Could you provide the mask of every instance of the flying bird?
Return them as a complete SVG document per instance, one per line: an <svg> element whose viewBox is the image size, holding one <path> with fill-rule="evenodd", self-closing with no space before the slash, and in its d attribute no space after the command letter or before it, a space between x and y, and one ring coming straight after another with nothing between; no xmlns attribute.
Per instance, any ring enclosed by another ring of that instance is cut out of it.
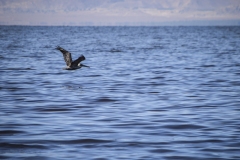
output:
<svg viewBox="0 0 240 160"><path fill-rule="evenodd" d="M86 60L84 59L86 58L82 55L77 59L73 61L72 60L71 53L68 51L59 46L57 46L56 49L62 52L64 59L66 63L67 67L63 69L69 70L73 70L78 69L82 67L90 67L85 65L84 65L79 62Z"/></svg>

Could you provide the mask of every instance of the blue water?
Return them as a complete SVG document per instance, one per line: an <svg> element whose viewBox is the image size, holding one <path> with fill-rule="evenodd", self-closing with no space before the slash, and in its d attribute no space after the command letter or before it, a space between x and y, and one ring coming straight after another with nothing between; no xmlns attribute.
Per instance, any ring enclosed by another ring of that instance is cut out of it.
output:
<svg viewBox="0 0 240 160"><path fill-rule="evenodd" d="M240 27L34 27L12 26L0 26L0 155L0 159L14 159L54 160L73 159L106 160L126 159L137 160L159 159L168 160L236 160L240 159L240 37ZM82 54L87 58L82 63L91 67L71 71L62 69L65 65L62 54L53 48L58 45L71 52L74 60Z"/></svg>

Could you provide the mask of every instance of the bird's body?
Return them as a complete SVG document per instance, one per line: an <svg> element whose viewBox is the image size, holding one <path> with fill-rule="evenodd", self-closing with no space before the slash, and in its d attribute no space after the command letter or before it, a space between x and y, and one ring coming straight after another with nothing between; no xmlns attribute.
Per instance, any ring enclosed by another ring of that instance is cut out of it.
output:
<svg viewBox="0 0 240 160"><path fill-rule="evenodd" d="M78 69L82 67L90 67L85 65L84 65L79 62L86 60L84 59L86 58L82 55L77 59L73 61L72 60L71 53L59 46L57 46L56 49L62 52L64 59L66 63L67 67L63 69L69 70L73 70Z"/></svg>

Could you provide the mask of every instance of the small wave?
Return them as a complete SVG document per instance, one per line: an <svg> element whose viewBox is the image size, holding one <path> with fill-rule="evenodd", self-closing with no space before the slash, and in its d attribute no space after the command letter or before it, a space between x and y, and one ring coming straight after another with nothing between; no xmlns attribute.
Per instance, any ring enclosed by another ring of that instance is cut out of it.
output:
<svg viewBox="0 0 240 160"><path fill-rule="evenodd" d="M118 52L123 52L121 50L113 48L113 49L110 50L111 53Z"/></svg>
<svg viewBox="0 0 240 160"><path fill-rule="evenodd" d="M159 141L155 140L157 141L152 142L154 141L145 142L141 141L132 141L120 142L116 144L119 146L125 146L130 147L128 146L143 147L153 145L154 146L155 145L159 145ZM162 145L166 144L167 146L167 143L165 142L161 142Z"/></svg>
<svg viewBox="0 0 240 160"><path fill-rule="evenodd" d="M67 108L44 108L42 109L38 109L38 111L43 112L63 112L71 110Z"/></svg>
<svg viewBox="0 0 240 160"><path fill-rule="evenodd" d="M46 149L48 148L42 145L32 145L24 144L10 143L0 143L1 148L8 149L29 149L27 148L32 149Z"/></svg>
<svg viewBox="0 0 240 160"><path fill-rule="evenodd" d="M191 143L189 144L196 143L194 144L201 143L205 144L208 143L220 143L225 142L223 140L215 139L206 139L204 140L185 140L175 141L175 143L180 143L184 144Z"/></svg>
<svg viewBox="0 0 240 160"><path fill-rule="evenodd" d="M197 68L186 67L183 69L190 70L195 70Z"/></svg>
<svg viewBox="0 0 240 160"><path fill-rule="evenodd" d="M232 86L240 86L240 81L232 81L230 82Z"/></svg>
<svg viewBox="0 0 240 160"><path fill-rule="evenodd" d="M151 91L153 92L147 92L150 94L159 94L161 92L157 92Z"/></svg>
<svg viewBox="0 0 240 160"><path fill-rule="evenodd" d="M168 149L151 149L153 150L149 150L149 152L156 153L167 153L174 152L174 150Z"/></svg>
<svg viewBox="0 0 240 160"><path fill-rule="evenodd" d="M4 70L2 71L7 70L36 70L32 68L2 68L4 69L0 69L0 70Z"/></svg>
<svg viewBox="0 0 240 160"><path fill-rule="evenodd" d="M103 75L101 75L95 74L97 75L87 75L84 77L99 77Z"/></svg>
<svg viewBox="0 0 240 160"><path fill-rule="evenodd" d="M51 48L49 49L54 48L50 45L46 45L42 47L45 48Z"/></svg>
<svg viewBox="0 0 240 160"><path fill-rule="evenodd" d="M217 65L203 65L200 67L210 68L211 67L215 67Z"/></svg>
<svg viewBox="0 0 240 160"><path fill-rule="evenodd" d="M93 144L100 143L110 143L113 141L109 140L95 139L75 139L77 140L62 141L61 142L65 144L84 144L95 143Z"/></svg>
<svg viewBox="0 0 240 160"><path fill-rule="evenodd" d="M0 131L0 136L11 135L17 134L24 133L23 131L13 130L4 130Z"/></svg>
<svg viewBox="0 0 240 160"><path fill-rule="evenodd" d="M6 156L0 155L0 158L1 160L6 159L12 159L12 157L8 156Z"/></svg>
<svg viewBox="0 0 240 160"><path fill-rule="evenodd" d="M166 77L160 76L155 76L157 77L153 77L150 79L164 79Z"/></svg>
<svg viewBox="0 0 240 160"><path fill-rule="evenodd" d="M97 98L96 102L113 102L117 101L117 100L109 98L110 97L102 97L98 99Z"/></svg>
<svg viewBox="0 0 240 160"><path fill-rule="evenodd" d="M196 156L165 156L166 159L175 160L191 160L196 159ZM199 155L197 159L207 159L205 158L199 158Z"/></svg>
<svg viewBox="0 0 240 160"><path fill-rule="evenodd" d="M68 85L63 86L64 89L71 90L79 90L84 89L80 86Z"/></svg>
<svg viewBox="0 0 240 160"><path fill-rule="evenodd" d="M173 129L179 129L177 130L181 129L179 130L195 129L201 129L205 127L200 125L187 124L183 124L181 125L167 125L163 126L164 128Z"/></svg>

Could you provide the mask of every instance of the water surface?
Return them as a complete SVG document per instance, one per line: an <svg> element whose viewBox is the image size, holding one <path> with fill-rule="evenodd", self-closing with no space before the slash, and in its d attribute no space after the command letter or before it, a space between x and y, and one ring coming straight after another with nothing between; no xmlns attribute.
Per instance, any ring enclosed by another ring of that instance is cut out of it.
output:
<svg viewBox="0 0 240 160"><path fill-rule="evenodd" d="M123 159L147 159L186 160L198 159L235 160L240 159L240 37L240 27L42 27L0 26L0 104L0 159L32 159L51 160L74 159L104 160ZM87 59L82 63L92 67L71 71L63 70L65 63L60 52L53 49L58 45L70 51L74 59L83 54Z"/></svg>

